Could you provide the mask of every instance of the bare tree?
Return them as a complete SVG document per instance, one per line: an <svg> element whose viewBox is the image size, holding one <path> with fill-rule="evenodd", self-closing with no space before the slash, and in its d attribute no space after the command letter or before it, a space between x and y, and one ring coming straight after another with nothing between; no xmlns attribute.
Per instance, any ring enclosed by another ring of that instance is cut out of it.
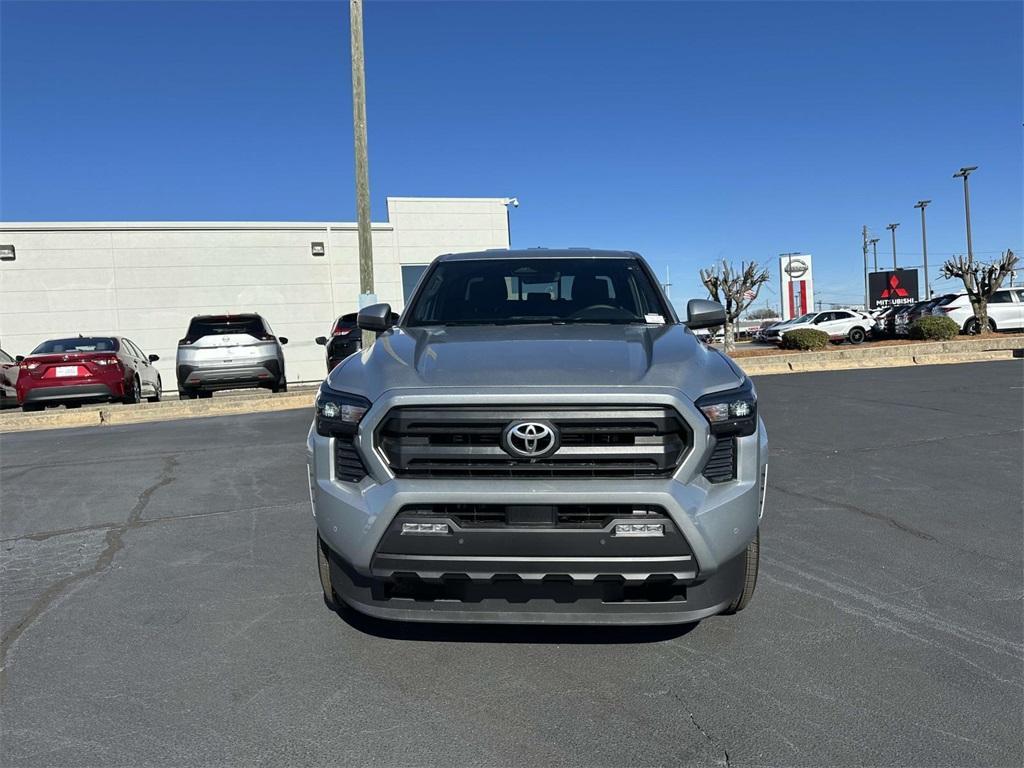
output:
<svg viewBox="0 0 1024 768"><path fill-rule="evenodd" d="M742 262L738 270L723 259L719 264L700 270L700 276L712 299L721 303L725 308L726 320L724 328L724 345L726 353L735 349L734 327L742 312L750 306L756 299L761 285L768 281L770 273L756 262Z"/></svg>
<svg viewBox="0 0 1024 768"><path fill-rule="evenodd" d="M966 328L967 332L985 334L991 331L987 313L988 300L1000 287L1003 281L1017 266L1018 258L1009 248L998 260L991 262L976 261L971 255L966 258L961 255L948 260L941 266L941 274L946 278L957 278L962 281L974 312L974 318Z"/></svg>

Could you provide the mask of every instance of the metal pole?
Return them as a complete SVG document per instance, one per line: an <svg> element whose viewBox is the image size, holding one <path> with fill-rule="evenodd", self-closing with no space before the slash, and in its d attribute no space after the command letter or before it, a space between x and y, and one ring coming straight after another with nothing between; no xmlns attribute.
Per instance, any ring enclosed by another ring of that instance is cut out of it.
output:
<svg viewBox="0 0 1024 768"><path fill-rule="evenodd" d="M864 306L866 312L869 307L868 269L868 230L865 224L862 229L863 252L864 266Z"/></svg>
<svg viewBox="0 0 1024 768"><path fill-rule="evenodd" d="M892 244L893 266L893 272L897 271L896 240L896 229L899 225L899 223L892 223L886 226L892 232Z"/></svg>
<svg viewBox="0 0 1024 768"><path fill-rule="evenodd" d="M927 245L926 238L926 220L925 209L931 200L921 200L914 206L921 209L922 242L925 278L925 299L931 298L930 283L928 267Z"/></svg>
<svg viewBox="0 0 1024 768"><path fill-rule="evenodd" d="M362 11L362 0L350 0L351 52L356 198L357 206L360 290L360 307L369 302L374 290L374 284L367 144L366 109ZM375 339L375 333L363 330L362 343L364 349L370 348Z"/></svg>
<svg viewBox="0 0 1024 768"><path fill-rule="evenodd" d="M963 178L964 186L966 227L968 256L969 262L973 262L972 234L971 229L968 177L973 171L977 170L977 166L963 167L952 176L955 178Z"/></svg>
<svg viewBox="0 0 1024 768"><path fill-rule="evenodd" d="M874 238L870 240L873 249L874 271L878 272L877 242L879 242L879 238Z"/></svg>

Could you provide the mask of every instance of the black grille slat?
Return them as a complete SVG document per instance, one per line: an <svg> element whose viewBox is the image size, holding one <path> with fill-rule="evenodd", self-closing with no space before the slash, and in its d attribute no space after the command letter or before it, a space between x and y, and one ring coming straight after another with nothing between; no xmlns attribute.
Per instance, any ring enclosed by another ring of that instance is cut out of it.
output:
<svg viewBox="0 0 1024 768"><path fill-rule="evenodd" d="M378 430L376 440L396 476L425 477L668 477L677 469L690 445L691 432L673 408L639 406L582 408L578 406L550 407L423 407L405 406L392 409ZM544 420L558 427L561 447L552 456L533 460L511 457L501 446L501 434L512 421Z"/></svg>
<svg viewBox="0 0 1024 768"><path fill-rule="evenodd" d="M719 439L705 465L703 472L705 478L714 483L725 482L736 478L736 441L735 436L723 439Z"/></svg>
<svg viewBox="0 0 1024 768"><path fill-rule="evenodd" d="M335 478L345 482L360 482L367 474L364 464L351 438L335 437L334 441L335 445Z"/></svg>

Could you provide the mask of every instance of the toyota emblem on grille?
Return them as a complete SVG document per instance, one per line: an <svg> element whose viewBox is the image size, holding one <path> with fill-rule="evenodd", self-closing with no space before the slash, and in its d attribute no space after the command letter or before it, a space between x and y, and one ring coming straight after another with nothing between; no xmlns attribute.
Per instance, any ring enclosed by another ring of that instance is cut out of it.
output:
<svg viewBox="0 0 1024 768"><path fill-rule="evenodd" d="M550 454L557 450L559 444L557 431L553 425L543 422L512 422L504 431L502 439L502 447L511 455L516 457L533 459L542 457Z"/></svg>

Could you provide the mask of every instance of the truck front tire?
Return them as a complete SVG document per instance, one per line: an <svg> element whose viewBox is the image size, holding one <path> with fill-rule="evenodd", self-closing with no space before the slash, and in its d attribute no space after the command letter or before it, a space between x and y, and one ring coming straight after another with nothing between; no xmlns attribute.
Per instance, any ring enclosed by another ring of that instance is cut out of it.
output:
<svg viewBox="0 0 1024 768"><path fill-rule="evenodd" d="M755 590L759 568L760 529L757 533L746 549L744 560L745 571L742 589L728 607L722 613L728 615L740 612L750 603Z"/></svg>

